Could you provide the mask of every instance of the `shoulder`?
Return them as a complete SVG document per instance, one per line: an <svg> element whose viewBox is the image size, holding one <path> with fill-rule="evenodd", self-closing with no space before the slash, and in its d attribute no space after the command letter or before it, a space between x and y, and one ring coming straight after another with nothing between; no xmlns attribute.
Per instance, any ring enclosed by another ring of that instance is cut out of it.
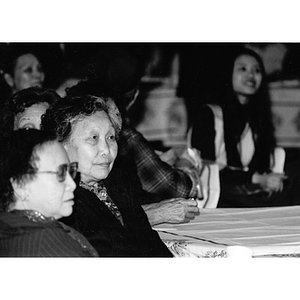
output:
<svg viewBox="0 0 300 300"><path fill-rule="evenodd" d="M140 192L144 192L140 186L137 187L132 174L124 170L117 168L113 168L108 178L104 180L105 185L107 188L109 194L113 200L121 210L128 208L133 205L140 205L136 195L140 193Z"/></svg>
<svg viewBox="0 0 300 300"><path fill-rule="evenodd" d="M130 173L127 172L121 168L117 168L113 167L113 168L109 175L104 181L104 183L110 195L111 194L117 195L120 194L128 194L128 193L131 188L132 182Z"/></svg>
<svg viewBox="0 0 300 300"><path fill-rule="evenodd" d="M0 235L1 236L0 243L0 252L1 256L28 256L28 257L32 256L36 257L41 256L47 256L46 253L52 251L48 250L57 246L59 241L65 242L67 234L57 227L57 221L44 223L34 222L30 220L26 217L10 213L6 213L0 215L0 228L1 226ZM5 243L3 239L3 238L5 238Z"/></svg>
<svg viewBox="0 0 300 300"><path fill-rule="evenodd" d="M9 230L13 228L17 229L18 228L43 228L44 226L43 224L29 220L26 216L12 213L10 212L2 212L4 213L0 213L0 221L1 225L0 228L0 232L2 232L6 230Z"/></svg>
<svg viewBox="0 0 300 300"><path fill-rule="evenodd" d="M105 184L105 185L116 184L121 183L121 185L123 180L127 181L128 179L128 175L126 171L121 168L117 167L114 166L109 174L109 176L104 180Z"/></svg>
<svg viewBox="0 0 300 300"><path fill-rule="evenodd" d="M121 133L121 137L128 138L126 139L131 138L137 138L143 135L134 128L128 125L124 125L124 127L122 129Z"/></svg>
<svg viewBox="0 0 300 300"><path fill-rule="evenodd" d="M119 149L119 154L124 156L131 155L136 149L136 147L140 147L141 144L143 144L144 138L142 134L135 129L129 126L125 126L122 130L121 133L119 141L118 139Z"/></svg>
<svg viewBox="0 0 300 300"><path fill-rule="evenodd" d="M54 221L43 228L33 231L28 237L24 235L22 246L27 250L24 250L28 252L28 256L51 257L65 257L86 256L86 255L78 242L73 239L66 230L62 227L58 221Z"/></svg>
<svg viewBox="0 0 300 300"><path fill-rule="evenodd" d="M207 104L205 105L204 105L200 108L198 118L195 120L194 125L194 130L202 132L206 132L206 131L214 128L213 123L214 125L216 113L216 111L218 115L222 115L222 112L221 107L214 105Z"/></svg>

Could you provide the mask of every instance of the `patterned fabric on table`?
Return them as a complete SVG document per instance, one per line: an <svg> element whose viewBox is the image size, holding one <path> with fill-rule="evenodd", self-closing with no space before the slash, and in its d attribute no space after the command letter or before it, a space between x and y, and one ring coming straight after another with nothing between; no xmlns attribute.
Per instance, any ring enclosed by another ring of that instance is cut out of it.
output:
<svg viewBox="0 0 300 300"><path fill-rule="evenodd" d="M193 251L194 249L188 241L178 240L167 240L163 242L174 256L174 257L181 258L227 258L226 248L222 249L217 249L213 247L209 250L207 249L202 251L202 254L198 251ZM270 254L254 255L253 258L300 258L300 253L284 253L280 254Z"/></svg>
<svg viewBox="0 0 300 300"><path fill-rule="evenodd" d="M194 258L192 257L205 258L226 258L227 256L226 251L223 249L216 249L206 250L202 252L204 253L196 253L190 246L189 242L181 240L166 240L168 241L164 241L164 242L169 250L174 256L178 258L187 257Z"/></svg>
<svg viewBox="0 0 300 300"><path fill-rule="evenodd" d="M112 213L120 222L124 227L124 224L123 219L121 213L116 205L112 200L108 194L106 188L102 182L98 182L93 185L89 185L81 181L79 185L84 188L94 193L99 199L101 201L105 204Z"/></svg>

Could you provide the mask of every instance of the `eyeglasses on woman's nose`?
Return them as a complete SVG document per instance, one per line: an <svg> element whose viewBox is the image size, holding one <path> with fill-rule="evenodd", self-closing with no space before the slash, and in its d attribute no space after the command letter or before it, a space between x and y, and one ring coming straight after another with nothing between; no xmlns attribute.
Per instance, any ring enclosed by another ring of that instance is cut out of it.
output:
<svg viewBox="0 0 300 300"><path fill-rule="evenodd" d="M57 171L39 171L36 173L56 174L58 182L64 182L66 178L67 173L68 171L73 180L75 179L78 171L78 162L74 162L70 164L63 164L59 166Z"/></svg>

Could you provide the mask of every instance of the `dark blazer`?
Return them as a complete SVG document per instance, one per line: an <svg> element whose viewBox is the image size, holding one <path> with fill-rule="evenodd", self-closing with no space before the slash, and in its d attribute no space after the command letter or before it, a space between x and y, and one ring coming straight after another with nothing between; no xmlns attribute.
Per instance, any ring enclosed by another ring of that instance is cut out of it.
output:
<svg viewBox="0 0 300 300"><path fill-rule="evenodd" d="M107 179L103 180L108 192L108 193L119 209L123 218L124 226L117 220L104 203L100 201L96 195L89 191L79 186L75 191L75 204L73 208L73 212L70 217L61 219L67 225L71 226L84 235L97 251L100 257L172 257L172 255L163 242L161 241L157 232L152 229L147 217L139 203L138 197L142 196L142 192L137 190L131 183L130 178L120 170L114 167Z"/></svg>
<svg viewBox="0 0 300 300"><path fill-rule="evenodd" d="M91 257L92 255L87 251L74 239L69 234L68 228L64 228L59 222L55 221L44 222L42 223L29 220L26 216L13 213L14 212L8 212L6 213L0 213L0 256L3 257ZM81 240L85 241L83 236Z"/></svg>

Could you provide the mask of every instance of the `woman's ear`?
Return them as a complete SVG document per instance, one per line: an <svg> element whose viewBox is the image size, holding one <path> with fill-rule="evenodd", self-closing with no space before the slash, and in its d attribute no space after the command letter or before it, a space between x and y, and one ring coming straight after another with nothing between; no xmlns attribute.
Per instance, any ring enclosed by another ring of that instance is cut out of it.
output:
<svg viewBox="0 0 300 300"><path fill-rule="evenodd" d="M10 177L10 182L12 186L14 191L18 189L19 187L19 183L15 182L17 181L15 180L11 178Z"/></svg>
<svg viewBox="0 0 300 300"><path fill-rule="evenodd" d="M68 149L69 149L68 145L64 143L63 146L67 153L68 155Z"/></svg>
<svg viewBox="0 0 300 300"><path fill-rule="evenodd" d="M27 198L27 194L25 186L15 180L11 179L10 180L11 184L13 188L13 191L17 201L22 200L20 201L25 201Z"/></svg>
<svg viewBox="0 0 300 300"><path fill-rule="evenodd" d="M13 78L10 74L6 73L4 74L4 78L7 84L12 88L14 84L14 82Z"/></svg>

